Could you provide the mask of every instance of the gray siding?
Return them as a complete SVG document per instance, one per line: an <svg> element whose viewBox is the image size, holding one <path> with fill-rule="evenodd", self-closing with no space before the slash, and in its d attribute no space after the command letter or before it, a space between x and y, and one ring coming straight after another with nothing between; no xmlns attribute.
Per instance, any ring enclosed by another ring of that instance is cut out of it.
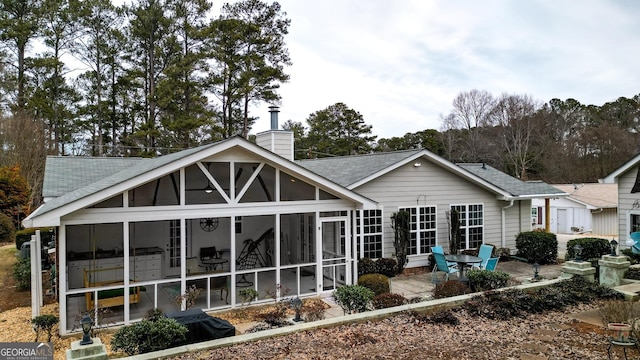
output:
<svg viewBox="0 0 640 360"><path fill-rule="evenodd" d="M611 236L618 236L618 213L617 209L613 208L608 208L601 211L591 211L592 219L592 234Z"/></svg>
<svg viewBox="0 0 640 360"><path fill-rule="evenodd" d="M618 214L619 224L618 228L620 241L623 246L628 237L629 232L627 228L628 217L628 213L632 208L635 201L640 199L640 193L631 194L631 189L635 183L638 170L637 165L623 174L618 179L618 207L619 211Z"/></svg>
<svg viewBox="0 0 640 360"><path fill-rule="evenodd" d="M384 237L383 256L390 257L395 251L393 245L394 234L390 224L390 216L401 207L421 205L437 206L437 243L448 250L448 243L449 233L446 214L452 204L483 204L484 212L484 242L501 247L501 213L502 207L507 206L508 202L496 200L495 194L489 192L435 165L423 161L422 166L418 167L408 164L375 179L353 190L380 203L383 207ZM507 228L507 241L511 236L515 245L515 235L522 224L530 226L530 200L527 204L521 205L517 201L507 212L508 219L505 223ZM427 256L413 256L410 260L408 267L424 265Z"/></svg>

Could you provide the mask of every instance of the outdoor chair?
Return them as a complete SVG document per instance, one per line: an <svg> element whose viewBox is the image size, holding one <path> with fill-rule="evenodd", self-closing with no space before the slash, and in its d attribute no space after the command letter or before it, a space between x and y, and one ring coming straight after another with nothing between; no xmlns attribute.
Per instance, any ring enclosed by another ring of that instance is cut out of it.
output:
<svg viewBox="0 0 640 360"><path fill-rule="evenodd" d="M440 254L445 255L442 246L438 245L431 247L431 252L435 254L435 253L439 253ZM455 262L451 262L447 261L447 265L450 267L457 267L457 263ZM434 265L434 272L436 268Z"/></svg>
<svg viewBox="0 0 640 360"><path fill-rule="evenodd" d="M630 237L634 242L634 244L632 246L632 253L636 254L640 254L640 232L632 232L631 234L630 232Z"/></svg>
<svg viewBox="0 0 640 360"><path fill-rule="evenodd" d="M493 252L494 247L490 245L482 244L480 247L478 255L482 260L478 267L481 269L485 269L489 260L490 259Z"/></svg>
<svg viewBox="0 0 640 360"><path fill-rule="evenodd" d="M433 253L434 258L436 263L434 267L435 272L432 272L432 282L436 284L437 272L445 272L445 280L449 280L449 275L454 273L458 273L458 268L453 266L449 266L446 261L444 255L439 253Z"/></svg>
<svg viewBox="0 0 640 360"><path fill-rule="evenodd" d="M499 258L495 257L497 258L489 258L487 262L484 269L490 271L495 271Z"/></svg>

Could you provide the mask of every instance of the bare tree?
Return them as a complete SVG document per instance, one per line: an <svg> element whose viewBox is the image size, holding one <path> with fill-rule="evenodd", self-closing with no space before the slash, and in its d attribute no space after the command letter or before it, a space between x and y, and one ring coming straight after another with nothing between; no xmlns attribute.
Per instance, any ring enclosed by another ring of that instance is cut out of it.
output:
<svg viewBox="0 0 640 360"><path fill-rule="evenodd" d="M19 165L21 174L27 181L31 190L30 199L30 205L32 209L40 205L41 201L41 192L46 154L45 138L43 127L43 122L26 115L22 112L18 112L16 115L6 118L0 120L0 166L12 166Z"/></svg>
<svg viewBox="0 0 640 360"><path fill-rule="evenodd" d="M474 89L467 92L462 92L456 96L452 104L453 108L451 114L446 117L444 123L445 130L460 129L465 130L462 144L457 144L463 160L484 160L488 153L487 148L483 146L484 142L482 138L482 133L486 129L490 122L490 115L495 105L495 99L488 91Z"/></svg>
<svg viewBox="0 0 640 360"><path fill-rule="evenodd" d="M541 148L536 148L536 143L541 137L541 128L538 121L537 110L541 107L529 95L513 95L503 94L499 99L491 115L492 122L495 124L499 141L503 145L497 149L504 154L504 161L506 169L515 176L523 180L527 180L527 171L530 165L536 162L541 154Z"/></svg>

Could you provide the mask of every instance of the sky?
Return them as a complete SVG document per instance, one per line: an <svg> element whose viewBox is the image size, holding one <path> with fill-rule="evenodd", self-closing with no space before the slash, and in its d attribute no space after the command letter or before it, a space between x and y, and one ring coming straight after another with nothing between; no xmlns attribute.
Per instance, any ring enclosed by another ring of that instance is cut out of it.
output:
<svg viewBox="0 0 640 360"><path fill-rule="evenodd" d="M451 112L452 101L458 94L474 89L485 90L497 97L504 93L529 95L542 104L554 98L564 99L573 98L584 104L602 105L607 102L640 94L640 1L630 0L393 0L278 0L292 23L285 38L293 65L284 70L292 77L288 83L282 84L279 123L291 120L304 123L311 114L339 102L360 113L378 138L400 137L407 133L430 129L441 130L441 118ZM267 103L251 108L251 115L260 117L252 129L253 134L270 129L270 117Z"/></svg>

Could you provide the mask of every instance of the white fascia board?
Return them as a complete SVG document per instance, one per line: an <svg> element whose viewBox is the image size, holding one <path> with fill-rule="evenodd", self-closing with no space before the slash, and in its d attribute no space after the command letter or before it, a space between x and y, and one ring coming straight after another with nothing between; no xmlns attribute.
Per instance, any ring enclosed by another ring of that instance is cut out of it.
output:
<svg viewBox="0 0 640 360"><path fill-rule="evenodd" d="M189 218L193 219L207 217L252 216L270 214L285 214L342 210L353 211L353 203L347 200L331 200L315 201L311 200L296 202L271 202L238 204L224 207L220 206L214 207L203 205L173 206L126 208L118 208L84 209L64 217L63 220L65 224L73 225L93 223L117 223L127 221L133 222L140 221L152 221L169 220L181 218Z"/></svg>

